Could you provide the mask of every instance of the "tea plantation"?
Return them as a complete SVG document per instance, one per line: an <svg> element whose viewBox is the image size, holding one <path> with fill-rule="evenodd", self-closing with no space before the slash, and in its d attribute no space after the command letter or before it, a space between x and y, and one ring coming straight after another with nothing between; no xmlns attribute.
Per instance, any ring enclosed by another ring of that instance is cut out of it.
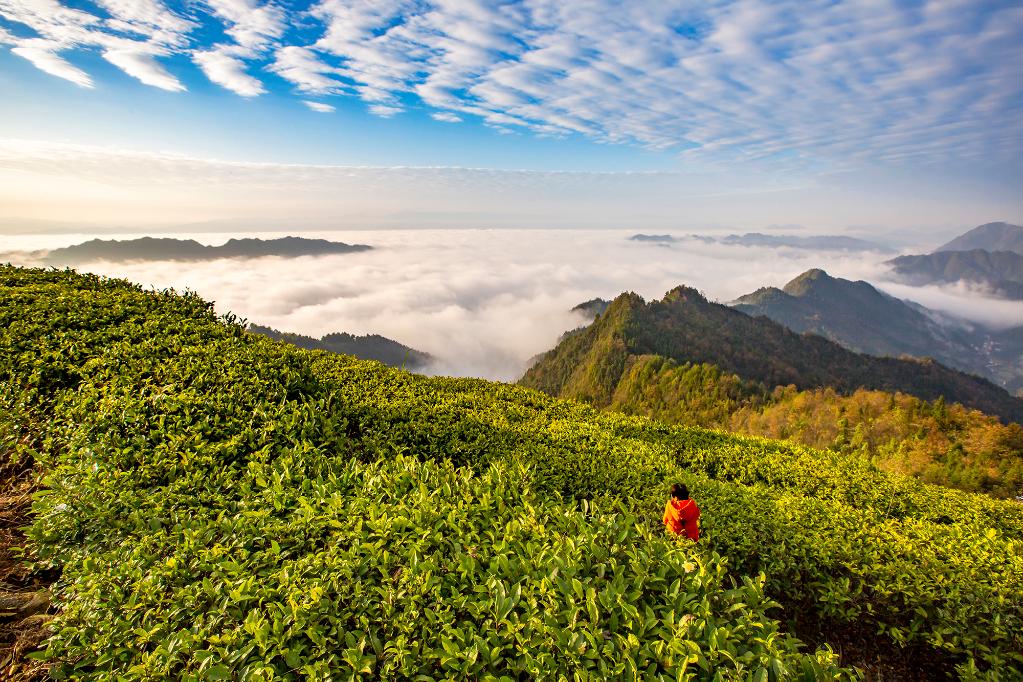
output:
<svg viewBox="0 0 1023 682"><path fill-rule="evenodd" d="M1018 679L1023 673L1023 505L919 484L840 457L787 445L608 414L524 388L482 381L428 378L337 355L299 350L245 332L234 318L219 319L201 299L65 271L0 268L0 446L3 457L34 457L45 476L28 533L36 561L62 570L54 591L59 608L46 649L59 678L116 680L429 679L829 679L854 677L827 647L811 652L778 623L802 617L867 627L891 646L926 646L956 661L961 676ZM663 536L659 519L668 485L685 481L703 508L703 537L697 545Z"/></svg>

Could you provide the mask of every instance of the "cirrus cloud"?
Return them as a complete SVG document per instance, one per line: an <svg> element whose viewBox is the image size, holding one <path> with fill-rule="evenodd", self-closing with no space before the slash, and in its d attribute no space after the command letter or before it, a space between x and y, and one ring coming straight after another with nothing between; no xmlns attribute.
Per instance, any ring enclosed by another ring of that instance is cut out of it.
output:
<svg viewBox="0 0 1023 682"><path fill-rule="evenodd" d="M313 111L320 113L331 113L335 111L335 107L325 103L307 100L303 100L303 104Z"/></svg>
<svg viewBox="0 0 1023 682"><path fill-rule="evenodd" d="M211 81L243 97L252 97L264 94L266 90L262 82L246 72L246 64L244 57L250 53L243 49L239 51L237 47L218 45L212 49L193 52L193 59Z"/></svg>
<svg viewBox="0 0 1023 682"><path fill-rule="evenodd" d="M15 54L31 62L34 66L47 73L72 82L82 87L93 88L93 82L90 76L79 68L73 66L56 52L63 47L58 43L45 40L26 40L20 41L10 50Z"/></svg>
<svg viewBox="0 0 1023 682"><path fill-rule="evenodd" d="M185 86L177 79L171 75L153 59L156 55L135 48L121 49L107 49L102 56L108 61L145 84L169 91L182 91L186 90Z"/></svg>
<svg viewBox="0 0 1023 682"><path fill-rule="evenodd" d="M184 74L172 74L156 60L178 54L189 56L211 81L248 98L272 89L265 76L277 75L300 93L359 98L373 114L387 118L410 108L424 108L437 121L477 120L502 132L519 130L546 136L581 135L597 141L671 150L702 163L762 161L780 167L823 162L830 168L858 167L873 161L949 161L1017 158L1023 149L1023 68L1017 54L1023 35L1023 6L1012 0L924 0L918 3L838 2L831 0L711 0L705 3L661 1L566 3L559 0L523 0L496 3L485 0L321 0L306 8L259 0L207 0L176 9L157 0L95 0L68 7L55 0L0 0L0 23L13 52L51 74L89 88L94 79L74 62L75 52L98 49L111 62L144 84L180 92Z"/></svg>

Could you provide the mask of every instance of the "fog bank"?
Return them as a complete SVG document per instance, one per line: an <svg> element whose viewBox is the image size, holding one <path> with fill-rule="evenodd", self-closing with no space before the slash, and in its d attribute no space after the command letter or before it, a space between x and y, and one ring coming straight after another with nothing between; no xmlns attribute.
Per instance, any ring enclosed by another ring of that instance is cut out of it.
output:
<svg viewBox="0 0 1023 682"><path fill-rule="evenodd" d="M215 302L218 312L232 312L258 324L317 337L334 331L381 334L437 357L432 373L513 381L520 377L531 357L552 347L563 332L587 321L570 308L593 297L612 298L624 291L633 291L650 300L681 283L698 288L712 300L726 302L763 286L779 286L811 267L823 268L834 276L872 281L893 294L985 322L1013 320L1023 325L1023 304L963 298L946 292L883 283L882 257L874 253L814 252L798 249L754 248L686 240L667 246L629 241L627 237L637 231L577 230L364 230L347 232L302 233L302 236L373 245L373 251L332 256L189 262L86 263L78 269L127 279L148 286L190 289ZM1 241L0 251L63 246L85 240L89 235ZM175 234L211 245L248 234ZM260 233L264 239L289 234Z"/></svg>

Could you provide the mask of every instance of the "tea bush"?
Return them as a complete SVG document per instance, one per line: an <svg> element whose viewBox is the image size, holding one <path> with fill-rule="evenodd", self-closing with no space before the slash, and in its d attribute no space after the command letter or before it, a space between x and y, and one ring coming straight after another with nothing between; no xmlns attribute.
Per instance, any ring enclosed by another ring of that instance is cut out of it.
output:
<svg viewBox="0 0 1023 682"><path fill-rule="evenodd" d="M1023 510L1019 505L924 485L814 450L609 414L518 387L476 380L421 377L343 356L303 351L251 335L194 295L146 291L124 282L73 273L0 267L0 406L0 434L27 434L46 479L29 533L38 560L60 566L59 615L47 650L64 677L106 679L233 679L378 677L388 679L688 679L823 679L845 675L827 649L804 654L772 617L795 615L778 609L815 604L819 616L868 624L894 643L924 643L960 657L964 675L1017 676L1023 668ZM669 483L686 481L703 508L704 537L697 546L664 537L658 523Z"/></svg>

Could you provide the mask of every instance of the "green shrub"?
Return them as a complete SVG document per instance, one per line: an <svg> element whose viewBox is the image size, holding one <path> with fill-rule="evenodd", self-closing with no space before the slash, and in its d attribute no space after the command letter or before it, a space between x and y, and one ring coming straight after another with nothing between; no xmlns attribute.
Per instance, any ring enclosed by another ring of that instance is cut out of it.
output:
<svg viewBox="0 0 1023 682"><path fill-rule="evenodd" d="M519 679L532 677L819 678L840 675L828 650L802 655L795 640L779 633L772 607L816 604L817 616L867 623L895 643L924 643L961 657L964 673L1019 675L1023 645L1023 511L1018 505L928 486L813 450L609 414L522 388L476 380L425 378L346 357L299 350L246 334L238 324L217 320L208 304L193 296L141 290L126 283L62 272L0 268L0 404L20 407L0 414L0 435L31 431L47 478L30 532L37 558L63 568L57 596L63 610L48 646L65 676L110 679L237 679L346 677ZM695 546L663 538L659 518L669 483L686 481L703 508L704 538Z"/></svg>

